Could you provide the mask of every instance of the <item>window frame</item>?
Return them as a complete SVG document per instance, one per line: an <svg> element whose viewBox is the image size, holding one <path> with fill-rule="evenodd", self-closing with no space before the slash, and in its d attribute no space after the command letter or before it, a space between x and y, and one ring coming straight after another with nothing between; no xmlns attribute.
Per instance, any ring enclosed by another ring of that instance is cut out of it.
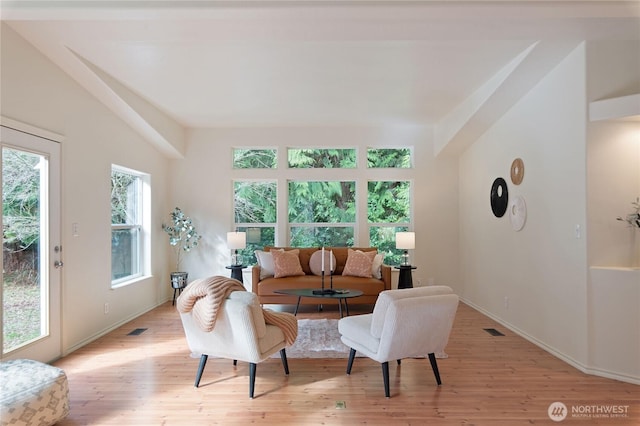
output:
<svg viewBox="0 0 640 426"><path fill-rule="evenodd" d="M113 279L113 258L110 259L110 266L112 279L110 284L112 289L128 285L133 283L149 275L150 265L149 260L150 240L149 242L150 202L150 178L148 174L133 169L118 165L112 163L111 170L111 178L115 172L135 177L135 217L134 223L128 224L111 224L111 228L112 250L113 250L113 235L114 231L130 230L136 232L136 253L131 255L135 258L136 269L134 273L119 278ZM113 205L110 203L111 210L113 211ZM113 251L109 254L112 255Z"/></svg>
<svg viewBox="0 0 640 426"><path fill-rule="evenodd" d="M348 227L353 230L353 239L347 241L346 245L360 246L371 245L371 229L378 227L391 227L404 230L414 230L415 187L416 171L414 166L415 156L414 147L409 145L395 146L356 146L346 145L338 147L330 145L314 146L304 145L304 149L310 150L343 149L356 149L356 168L291 168L288 163L289 149L301 149L300 145L287 146L283 145L277 147L278 157L277 167L272 169L232 168L232 186L234 181L276 181L277 220L275 224L268 224L275 226L274 245L281 246L292 246L293 228L317 228ZM354 200L355 204L355 216L352 222L319 222L307 223L289 222L289 182L324 182L339 181L355 182ZM368 215L369 185L370 181L409 181L409 213L408 222L392 222L370 223ZM406 167L368 167L368 153L370 149L387 149L408 150L410 166ZM234 201L231 208L233 216L231 220L232 227L241 228L257 225L245 223L236 222ZM387 247L380 249L389 254L395 254L396 250ZM254 145L246 149L262 149ZM236 197L233 189L232 196Z"/></svg>

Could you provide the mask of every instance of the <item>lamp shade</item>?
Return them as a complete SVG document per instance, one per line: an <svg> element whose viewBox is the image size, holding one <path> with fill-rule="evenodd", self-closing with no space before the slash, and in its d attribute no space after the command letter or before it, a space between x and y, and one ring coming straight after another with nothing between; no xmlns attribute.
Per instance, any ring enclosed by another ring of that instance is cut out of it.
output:
<svg viewBox="0 0 640 426"><path fill-rule="evenodd" d="M229 249L235 250L242 249L246 248L246 232L227 232L227 245Z"/></svg>
<svg viewBox="0 0 640 426"><path fill-rule="evenodd" d="M415 232L398 232L394 235L396 235L396 248L406 250L415 248Z"/></svg>

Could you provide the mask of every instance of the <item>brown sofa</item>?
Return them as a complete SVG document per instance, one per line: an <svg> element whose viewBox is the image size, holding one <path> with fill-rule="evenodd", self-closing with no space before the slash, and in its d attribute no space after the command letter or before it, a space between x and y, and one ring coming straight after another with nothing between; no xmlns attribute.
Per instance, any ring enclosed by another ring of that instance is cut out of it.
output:
<svg viewBox="0 0 640 426"><path fill-rule="evenodd" d="M292 276L277 278L271 276L261 279L261 266L255 265L252 269L252 291L258 295L261 304L293 304L297 303L297 297L278 294L273 291L277 290L295 288L312 288L317 289L321 288L321 276L313 274L309 265L312 254L320 249L316 247L310 248L303 248L281 247L285 250L299 249L300 264L305 274L304 276ZM382 263L380 269L381 279L341 275L347 260L348 247L325 247L325 251L332 251L336 261L335 271L333 275L333 289L342 289L363 290L363 295L349 300L349 304L375 304L378 294L382 291L391 289L391 267ZM303 297L300 304L318 304L318 299ZM360 250L364 252L375 251L375 247L356 248L352 246L352 250ZM335 304L337 300L329 299L323 299L322 304ZM329 275L325 275L325 288L329 288L330 282ZM265 247L264 251L268 252L272 249L280 249L276 247Z"/></svg>

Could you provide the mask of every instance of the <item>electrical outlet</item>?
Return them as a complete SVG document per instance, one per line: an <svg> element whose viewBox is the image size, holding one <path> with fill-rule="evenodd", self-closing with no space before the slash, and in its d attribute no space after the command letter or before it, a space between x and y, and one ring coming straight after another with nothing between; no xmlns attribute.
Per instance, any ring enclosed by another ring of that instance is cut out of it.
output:
<svg viewBox="0 0 640 426"><path fill-rule="evenodd" d="M505 296L504 299L504 307L507 311L509 308L509 297Z"/></svg>
<svg viewBox="0 0 640 426"><path fill-rule="evenodd" d="M104 306L104 313L105 315L109 313L109 303L105 303Z"/></svg>

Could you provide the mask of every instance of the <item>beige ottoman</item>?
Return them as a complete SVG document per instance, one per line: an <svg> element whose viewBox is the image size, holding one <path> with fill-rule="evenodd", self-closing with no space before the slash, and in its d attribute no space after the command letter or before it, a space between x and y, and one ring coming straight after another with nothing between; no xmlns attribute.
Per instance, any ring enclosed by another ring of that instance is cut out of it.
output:
<svg viewBox="0 0 640 426"><path fill-rule="evenodd" d="M18 425L22 426L33 425L52 425L66 417L69 413L68 390L68 384L66 374L62 369L32 360L21 359L0 362L0 425Z"/></svg>

